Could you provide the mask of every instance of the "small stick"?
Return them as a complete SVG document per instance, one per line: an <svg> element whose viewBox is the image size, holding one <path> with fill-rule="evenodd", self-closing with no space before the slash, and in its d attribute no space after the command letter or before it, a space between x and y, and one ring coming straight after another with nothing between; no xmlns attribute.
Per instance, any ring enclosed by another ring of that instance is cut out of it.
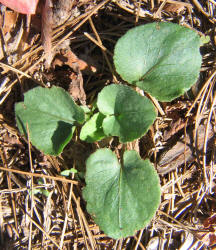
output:
<svg viewBox="0 0 216 250"><path fill-rule="evenodd" d="M206 90L208 85L209 85L213 78L216 74L216 69L211 75L203 86L199 93L195 99L192 105L186 114L186 117L190 115L191 111L194 107L198 101L203 92Z"/></svg>
<svg viewBox="0 0 216 250"><path fill-rule="evenodd" d="M208 18L210 19L208 20L212 22L212 20L214 24L216 21L216 19L210 16L203 8L200 3L196 0L192 0L194 4L200 12Z"/></svg>
<svg viewBox="0 0 216 250"><path fill-rule="evenodd" d="M9 172L13 172L19 174L30 176L38 177L40 178L44 178L52 180L59 181L67 183L71 183L77 185L80 183L77 181L67 179L60 177L49 176L41 174L27 172L19 170L14 169L10 169L3 167L0 166L0 170L6 171Z"/></svg>
<svg viewBox="0 0 216 250"><path fill-rule="evenodd" d="M104 56L110 70L112 74L114 82L118 82L116 76L115 78L115 73L107 56L106 51L107 50L102 50L102 52ZM96 37L99 44L103 46L102 41L98 33L92 20L90 16L89 20L91 27Z"/></svg>
<svg viewBox="0 0 216 250"><path fill-rule="evenodd" d="M157 100L157 99L152 96L148 93L148 95L154 104L157 109L161 115L161 116L165 116L165 113Z"/></svg>
<svg viewBox="0 0 216 250"><path fill-rule="evenodd" d="M216 102L216 93L214 96L213 103L211 105L210 111L208 117L206 129L205 134L204 142L203 157L203 171L206 187L207 189L208 187L208 183L206 167L206 159L207 147L208 137L210 126L210 121L212 116L213 110L215 106Z"/></svg>
<svg viewBox="0 0 216 250"><path fill-rule="evenodd" d="M52 238L49 234L45 231L44 230L37 222L35 222L29 214L25 212L26 214L35 226L44 234L45 234L48 239L59 249L60 249L60 247L58 243L54 240ZM20 207L23 211L24 213L24 209L20 206Z"/></svg>

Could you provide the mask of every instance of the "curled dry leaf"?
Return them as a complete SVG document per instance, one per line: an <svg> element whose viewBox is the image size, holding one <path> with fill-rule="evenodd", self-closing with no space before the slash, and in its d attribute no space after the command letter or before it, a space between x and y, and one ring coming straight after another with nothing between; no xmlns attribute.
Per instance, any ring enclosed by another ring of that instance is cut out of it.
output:
<svg viewBox="0 0 216 250"><path fill-rule="evenodd" d="M87 65L89 64L83 60L78 58L71 50L69 47L66 49L61 49L60 54L56 55L56 57L53 62L52 66L54 67L57 66L61 66L66 64L67 65L75 71L77 70L73 68L75 67L76 69L78 64L79 70L83 71L86 70L90 70L91 72L95 72L97 71L95 67L91 65Z"/></svg>
<svg viewBox="0 0 216 250"><path fill-rule="evenodd" d="M183 5L171 3L168 4L167 3L163 9L165 11L173 13L177 13L177 14L185 10L185 6Z"/></svg>
<svg viewBox="0 0 216 250"><path fill-rule="evenodd" d="M68 49L62 49L60 50L60 54L57 54L52 64L53 67L58 66L68 65L73 71L70 75L71 82L69 86L69 92L75 101L80 100L80 101L84 106L86 99L86 95L83 86L83 79L82 75L81 70L85 70L89 68L88 64L84 61L78 58L71 50L68 45Z"/></svg>
<svg viewBox="0 0 216 250"><path fill-rule="evenodd" d="M80 70L76 70L78 71L75 73L71 73L70 77L71 81L70 85L69 86L69 90L68 90L70 94L73 98L75 101L80 100L80 101L84 106L86 103L86 95L83 86L83 79L82 74Z"/></svg>
<svg viewBox="0 0 216 250"><path fill-rule="evenodd" d="M36 9L38 2L38 0L0 0L1 3L17 12L24 14L35 14Z"/></svg>

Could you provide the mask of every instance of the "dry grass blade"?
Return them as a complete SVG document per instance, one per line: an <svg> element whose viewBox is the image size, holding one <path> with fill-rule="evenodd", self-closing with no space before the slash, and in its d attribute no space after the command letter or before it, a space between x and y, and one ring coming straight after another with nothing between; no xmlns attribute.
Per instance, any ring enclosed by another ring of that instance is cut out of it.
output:
<svg viewBox="0 0 216 250"><path fill-rule="evenodd" d="M210 76L203 86L202 88L195 99L190 108L187 112L186 117L190 115L191 112L194 107L198 102L201 96L204 96L206 91L207 91L208 87L212 81L212 79L215 77L216 73L216 69Z"/></svg>
<svg viewBox="0 0 216 250"><path fill-rule="evenodd" d="M27 130L28 147L29 159L31 171L33 173L34 171L32 161L31 149L30 136L29 131L28 124L26 124ZM30 214L31 218L33 218L33 214L34 200L34 191L33 193L34 187L34 183L33 176L31 176L31 207ZM32 232L32 220L30 223L29 233L29 237L28 248L30 250L32 247L32 236L31 238Z"/></svg>
<svg viewBox="0 0 216 250"><path fill-rule="evenodd" d="M11 197L12 206L14 219L15 223L16 233L19 237L18 228L18 224L16 211L16 207L15 198L13 193L10 193ZM8 167L7 162L5 157L4 152L3 153L0 147L0 155L3 163L6 169L8 169ZM10 191L12 189L12 185L10 175L7 173L6 172L8 187Z"/></svg>
<svg viewBox="0 0 216 250"><path fill-rule="evenodd" d="M165 116L165 113L158 101L155 99L157 98L155 98L149 94L148 95L154 104L161 116Z"/></svg>
<svg viewBox="0 0 216 250"><path fill-rule="evenodd" d="M142 230L140 230L137 240L136 244L134 248L134 250L137 250L139 246L140 248L141 246L141 249L145 250L145 248L140 241L141 241L142 236L144 231L144 229Z"/></svg>
<svg viewBox="0 0 216 250"><path fill-rule="evenodd" d="M0 65L4 70L5 68L19 74L28 78L34 80L31 76L26 73L19 70L11 66L5 64L1 62L0 61ZM8 90L7 88L6 91Z"/></svg>
<svg viewBox="0 0 216 250"><path fill-rule="evenodd" d="M114 83L115 82L117 82L117 78L116 77L113 69L106 53L107 50L102 49L102 52L107 63L111 73L112 73ZM97 39L98 43L100 47L101 49L103 45L102 42L102 41L95 27L91 17L90 16L89 20L91 27Z"/></svg>
<svg viewBox="0 0 216 250"><path fill-rule="evenodd" d="M210 21L214 23L216 22L216 19L213 17L212 17L207 13L199 2L198 0L192 0L192 1L199 11L203 14L208 18L209 18Z"/></svg>
<svg viewBox="0 0 216 250"><path fill-rule="evenodd" d="M73 190L73 184L70 185L69 196L67 208L65 215L64 225L63 227L60 243L60 249L62 249L63 248L65 233L67 225L68 217L69 210L71 205L72 194Z"/></svg>
<svg viewBox="0 0 216 250"><path fill-rule="evenodd" d="M94 43L104 51L106 51L109 55L113 56L114 55L101 44L90 35L89 33L85 32L84 31L84 35L90 40Z"/></svg>
<svg viewBox="0 0 216 250"><path fill-rule="evenodd" d="M208 116L206 129L204 145L203 154L203 168L205 183L207 187L208 188L209 188L210 182L208 180L208 176L206 168L206 162L207 146L208 136L208 132L210 129L210 124L213 112L216 102L216 95L215 93L213 100L213 102L212 102Z"/></svg>
<svg viewBox="0 0 216 250"><path fill-rule="evenodd" d="M2 198L2 194L0 194L0 220L1 234L1 241L4 242L4 233L3 235L4 230L3 225L4 221L2 207L2 202L3 202Z"/></svg>
<svg viewBox="0 0 216 250"><path fill-rule="evenodd" d="M72 30L53 46L52 47L52 51L54 50L61 44L66 40L76 31L93 15L101 8L111 0L105 0L93 8L87 16L77 25L73 28L72 29ZM39 60L35 63L26 69L25 72L26 73L30 72L35 69L38 64L43 60L46 59L46 55L42 55ZM3 103L9 94L9 92L12 88L17 82L17 80L16 80L11 83L8 91L4 98L1 102L2 103ZM23 76L24 75L21 75L21 79ZM41 85L43 85L42 82ZM37 48L40 49L42 48Z"/></svg>
<svg viewBox="0 0 216 250"><path fill-rule="evenodd" d="M42 12L42 38L45 55L46 65L47 68L49 68L51 64L53 56L52 51L52 30L53 22L52 1L50 0L46 0Z"/></svg>
<svg viewBox="0 0 216 250"><path fill-rule="evenodd" d="M86 230L89 237L89 239L92 249L97 249L96 242L93 236L89 227L89 225L81 208L80 205L79 201L77 199L73 193L72 192L72 197L75 202L77 207L77 211L81 222L82 219L83 226L84 224Z"/></svg>
<svg viewBox="0 0 216 250"><path fill-rule="evenodd" d="M46 232L44 230L38 223L34 221L30 215L30 214L25 212L25 213L29 218L32 223L47 237L58 249L60 248L59 244Z"/></svg>

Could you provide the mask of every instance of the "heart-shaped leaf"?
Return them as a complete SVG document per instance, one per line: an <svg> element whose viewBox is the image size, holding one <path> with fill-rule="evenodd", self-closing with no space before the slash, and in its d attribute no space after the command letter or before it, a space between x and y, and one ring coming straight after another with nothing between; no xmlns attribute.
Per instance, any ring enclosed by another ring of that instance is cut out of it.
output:
<svg viewBox="0 0 216 250"><path fill-rule="evenodd" d="M136 27L130 30L123 36L119 39L115 47L114 56L114 63L117 71L124 80L139 87L152 95L161 101L170 101L181 95L191 87L196 81L199 75L201 64L201 56L199 51L200 43L200 38L194 31L179 25L172 23L152 23Z"/></svg>
<svg viewBox="0 0 216 250"><path fill-rule="evenodd" d="M97 103L98 108L100 112L107 116L104 120L102 125L104 132L107 136L119 136L121 142L132 141L140 137L146 133L148 129L153 123L156 117L155 109L153 105L148 98L140 95L135 91L128 86L112 84L103 88L103 90L99 93Z"/></svg>
<svg viewBox="0 0 216 250"><path fill-rule="evenodd" d="M66 144L71 140L73 132L73 127L76 122L80 123L84 122L84 112L80 107L76 105L70 95L65 91L61 88L56 87L48 88L37 87L25 93L24 98L24 102L17 103L15 107L16 119L18 127L21 133L27 135L27 129L26 125L27 123L30 135L30 139L33 145L47 154L56 155L61 153Z"/></svg>
<svg viewBox="0 0 216 250"><path fill-rule="evenodd" d="M114 153L108 149L99 149L88 158L86 163L87 167L86 176L86 186L83 191L84 198L87 202L87 210L93 217L95 221L108 236L115 238L120 238L129 236L134 234L136 230L139 230L145 227L153 217L160 203L160 189L159 178L152 164L147 160L142 160L136 152L137 151L125 151L123 158L123 166L120 165Z"/></svg>
<svg viewBox="0 0 216 250"><path fill-rule="evenodd" d="M102 124L105 117L104 115L99 112L92 116L90 120L88 120L82 128L80 134L80 139L86 141L90 143L101 140L102 139L106 136L103 131Z"/></svg>

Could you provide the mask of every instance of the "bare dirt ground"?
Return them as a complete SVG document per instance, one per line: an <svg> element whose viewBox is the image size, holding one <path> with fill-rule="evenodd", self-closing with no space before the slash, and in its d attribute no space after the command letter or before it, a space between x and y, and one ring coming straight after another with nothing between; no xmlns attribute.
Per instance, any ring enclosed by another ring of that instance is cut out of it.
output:
<svg viewBox="0 0 216 250"><path fill-rule="evenodd" d="M53 1L53 7L46 9L42 0L35 15L29 16L19 14L2 6L0 16L1 33L0 40L0 69L1 73L0 92L0 229L1 249L163 249L216 249L216 177L214 132L216 116L215 112L216 98L215 92L216 58L216 0L109 0L99 1L89 0L75 1ZM112 142L88 144L83 142L75 135L72 141L58 157L45 155L29 144L27 140L19 134L15 121L14 104L23 100L23 94L37 85L46 86L61 86L71 94L77 103L91 105L97 96L98 92L106 85L120 79L114 68L112 59L114 44L127 30L137 25L148 23L156 21L177 23L194 30L207 41L200 48L203 60L199 80L185 95L170 103L157 103L158 117L148 134L139 140L127 144L127 148L137 150L142 158L150 157L160 175L162 196L160 206L151 224L132 237L116 240L107 237L94 222L86 210L86 204L82 197L82 189L85 184L84 178L75 176L61 177L61 171L74 167L82 174L85 170L85 160L97 147L113 147Z"/></svg>

